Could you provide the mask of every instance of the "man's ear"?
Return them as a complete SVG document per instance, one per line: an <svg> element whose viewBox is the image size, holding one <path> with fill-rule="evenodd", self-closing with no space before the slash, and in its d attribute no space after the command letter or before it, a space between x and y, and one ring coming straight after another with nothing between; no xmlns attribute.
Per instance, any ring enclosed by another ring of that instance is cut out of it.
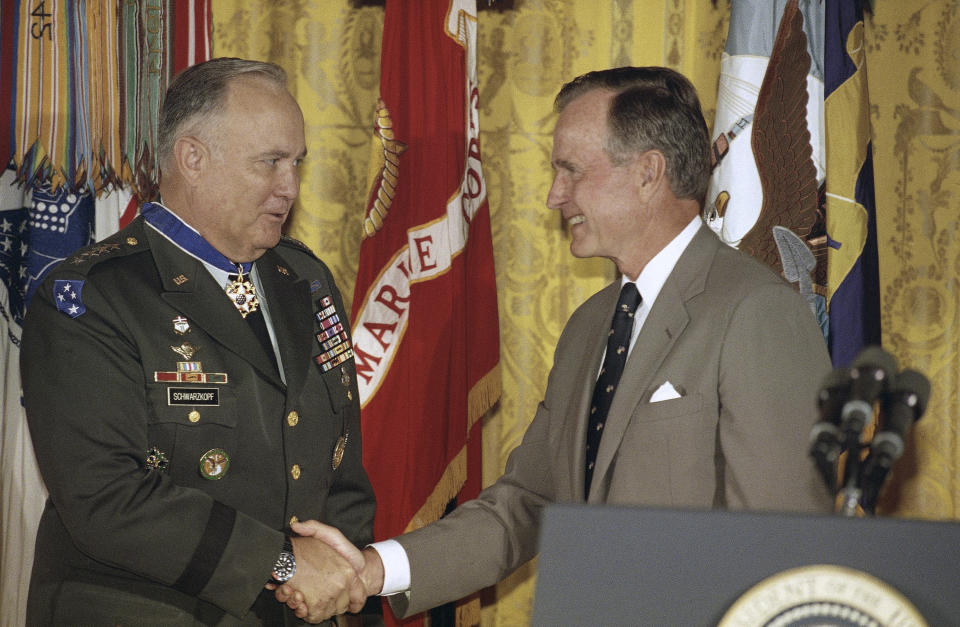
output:
<svg viewBox="0 0 960 627"><path fill-rule="evenodd" d="M174 143L172 154L172 160L175 169L188 184L197 184L202 177L204 172L209 165L211 156L208 146L194 136L181 136Z"/></svg>
<svg viewBox="0 0 960 627"><path fill-rule="evenodd" d="M659 187L666 177L666 163L664 155L659 150L649 150L640 154L636 158L635 167L637 172L637 176L642 190L651 192Z"/></svg>

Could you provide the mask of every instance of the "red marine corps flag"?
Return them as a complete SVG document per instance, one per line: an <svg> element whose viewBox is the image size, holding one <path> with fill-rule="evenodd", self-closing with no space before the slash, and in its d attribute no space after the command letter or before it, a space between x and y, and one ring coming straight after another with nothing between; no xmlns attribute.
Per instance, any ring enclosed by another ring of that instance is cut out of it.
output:
<svg viewBox="0 0 960 627"><path fill-rule="evenodd" d="M376 174L366 211L353 309L353 350L362 405L363 459L377 496L376 539L383 539L420 527L441 517L451 500L475 497L480 487L480 418L500 396L498 318L489 211L480 159L476 57L476 0L387 0L382 48L381 96L376 114Z"/></svg>

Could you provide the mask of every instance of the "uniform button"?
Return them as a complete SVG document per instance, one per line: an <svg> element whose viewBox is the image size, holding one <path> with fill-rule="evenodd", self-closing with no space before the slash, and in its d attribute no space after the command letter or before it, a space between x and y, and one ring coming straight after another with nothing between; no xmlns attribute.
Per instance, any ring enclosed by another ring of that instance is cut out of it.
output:
<svg viewBox="0 0 960 627"><path fill-rule="evenodd" d="M347 391L347 397L349 401L352 401L353 399L352 391L348 390Z"/></svg>
<svg viewBox="0 0 960 627"><path fill-rule="evenodd" d="M290 472L291 476L294 480L298 480L301 475L301 469L298 464L294 464L291 468Z"/></svg>
<svg viewBox="0 0 960 627"><path fill-rule="evenodd" d="M131 246L135 246L138 244L138 240L134 237L129 237L126 239L126 243Z"/></svg>
<svg viewBox="0 0 960 627"><path fill-rule="evenodd" d="M288 424L291 428L297 425L299 420L299 416L298 412L294 410L288 413L287 420Z"/></svg>
<svg viewBox="0 0 960 627"><path fill-rule="evenodd" d="M289 523L291 527L293 523L299 522L299 520L297 516L295 515L291 516Z"/></svg>
<svg viewBox="0 0 960 627"><path fill-rule="evenodd" d="M198 411L194 410L188 414L188 420L193 423L199 422L200 418L200 414Z"/></svg>

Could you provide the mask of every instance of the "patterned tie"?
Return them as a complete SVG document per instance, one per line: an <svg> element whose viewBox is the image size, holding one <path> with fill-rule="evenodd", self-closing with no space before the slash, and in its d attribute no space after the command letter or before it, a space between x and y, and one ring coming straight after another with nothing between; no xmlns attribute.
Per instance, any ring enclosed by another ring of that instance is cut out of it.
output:
<svg viewBox="0 0 960 627"><path fill-rule="evenodd" d="M634 283L628 282L623 287L614 314L608 340L606 353L594 391L587 428L585 479L585 497L588 497L598 450L608 413L627 359L635 312L641 301L641 297Z"/></svg>

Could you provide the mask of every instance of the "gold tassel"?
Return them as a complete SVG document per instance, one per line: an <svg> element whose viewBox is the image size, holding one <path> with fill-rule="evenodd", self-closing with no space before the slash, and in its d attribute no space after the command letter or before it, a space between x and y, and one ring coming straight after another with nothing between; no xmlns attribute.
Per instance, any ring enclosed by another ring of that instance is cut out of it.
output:
<svg viewBox="0 0 960 627"><path fill-rule="evenodd" d="M499 399L501 395L502 385L499 362L474 385L468 394L468 422L467 429L468 433L473 426Z"/></svg>

